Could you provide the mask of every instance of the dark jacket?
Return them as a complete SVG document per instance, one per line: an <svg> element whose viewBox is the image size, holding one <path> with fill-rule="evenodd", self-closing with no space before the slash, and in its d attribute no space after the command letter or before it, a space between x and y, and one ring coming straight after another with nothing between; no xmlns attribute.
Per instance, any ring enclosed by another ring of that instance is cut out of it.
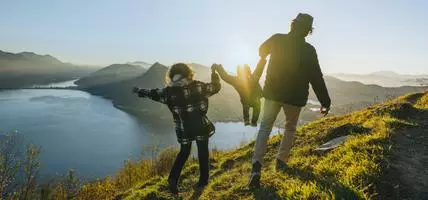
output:
<svg viewBox="0 0 428 200"><path fill-rule="evenodd" d="M264 58L269 55L270 56L265 83L263 91L263 95L267 99L293 105L302 107L305 106L308 98L309 90L309 83L310 83L318 99L323 107L330 107L331 102L323 77L318 60L315 48L310 44L306 42L304 38L298 38L291 34L275 34L263 43L260 47L259 52L261 57ZM263 73L263 66L260 65L255 71L255 73Z"/></svg>
<svg viewBox="0 0 428 200"><path fill-rule="evenodd" d="M141 97L147 97L153 100L166 104L173 115L178 142L182 144L186 144L196 140L206 140L215 133L215 126L210 122L206 116L208 109L208 97L209 97L219 92L221 88L220 80L217 74L213 72L211 83L205 83L198 81L193 81L185 86L171 86L160 89L139 89L138 94Z"/></svg>
<svg viewBox="0 0 428 200"><path fill-rule="evenodd" d="M259 77L252 76L246 77L246 80L242 80L238 77L229 75L222 67L218 67L217 70L221 78L236 89L240 97L242 103L245 104L252 105L258 102L262 97L262 91L261 87L259 83Z"/></svg>

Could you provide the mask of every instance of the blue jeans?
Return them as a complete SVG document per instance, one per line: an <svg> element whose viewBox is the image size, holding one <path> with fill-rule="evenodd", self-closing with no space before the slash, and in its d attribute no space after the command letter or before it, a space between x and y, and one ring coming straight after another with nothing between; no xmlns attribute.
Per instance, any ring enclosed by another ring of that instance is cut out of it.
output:
<svg viewBox="0 0 428 200"><path fill-rule="evenodd" d="M279 103L271 100L265 99L264 106L264 111L262 119L255 146L255 151L253 156L252 163L258 162L263 164L263 157L266 152L267 148L267 142L275 121L279 112L282 108L284 112L286 117L285 126L285 131L278 151L277 158L278 159L284 162L287 162L293 142L300 113L301 107L294 106L292 105Z"/></svg>

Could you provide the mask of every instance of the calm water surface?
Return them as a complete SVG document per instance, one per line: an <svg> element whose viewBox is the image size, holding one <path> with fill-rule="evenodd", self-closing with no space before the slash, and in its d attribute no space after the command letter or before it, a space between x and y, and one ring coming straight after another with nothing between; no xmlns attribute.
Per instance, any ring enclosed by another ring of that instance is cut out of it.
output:
<svg viewBox="0 0 428 200"><path fill-rule="evenodd" d="M163 147L177 145L176 138L173 127L152 127L124 112L113 107L110 101L82 91L74 90L42 89L25 89L23 90L8 90L0 91L0 134L16 131L20 133L25 143L31 143L42 147L40 158L42 163L41 176L50 176L56 174L61 174L73 167L81 176L90 177L101 177L112 174L122 166L124 160L130 157L136 159L142 156L149 157L151 146L156 145ZM257 128L249 127L244 127L242 123L216 123L216 133L211 140L211 148L226 149L236 147L255 138ZM69 86L73 82L69 83L61 86Z"/></svg>

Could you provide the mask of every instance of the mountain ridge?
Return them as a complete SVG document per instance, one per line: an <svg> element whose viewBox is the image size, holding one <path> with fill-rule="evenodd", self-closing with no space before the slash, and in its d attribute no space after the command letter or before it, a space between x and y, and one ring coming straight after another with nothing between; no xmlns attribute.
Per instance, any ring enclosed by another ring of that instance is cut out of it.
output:
<svg viewBox="0 0 428 200"><path fill-rule="evenodd" d="M161 122L172 123L172 118L167 108L162 105L147 99L135 97L137 96L131 93L132 87L137 86L143 88L154 88L165 87L165 74L169 68L157 62L142 75L129 80L104 85L100 85L96 87L81 88L93 94L99 95L112 100L115 106L147 121L152 121L153 124ZM325 76L326 82L333 102L332 113L337 114L345 113L365 107L374 103L384 101L408 93L422 91L424 88L416 87L387 88L375 85L367 85L357 82L349 82L343 81L334 77ZM214 121L242 121L242 110L239 97L233 87L222 81L222 88L219 93L210 98L210 108L207 116ZM206 82L210 82L211 72L211 68L195 63L190 63L196 74L195 79ZM311 111L319 108L315 105L309 104L302 109L300 125L319 118L317 112ZM309 99L315 100L317 98L311 89ZM282 112L277 122L280 122L284 117Z"/></svg>
<svg viewBox="0 0 428 200"><path fill-rule="evenodd" d="M4 89L7 88L15 88L28 87L33 85L48 84L54 82L60 82L75 79L95 71L95 69L86 67L78 66L67 63L65 63L50 55L41 55L31 52L12 53L4 51L0 51L0 88Z"/></svg>
<svg viewBox="0 0 428 200"><path fill-rule="evenodd" d="M153 64L148 63L143 61L135 61L131 62L127 62L126 64L134 65L142 67L147 69L151 67Z"/></svg>
<svg viewBox="0 0 428 200"><path fill-rule="evenodd" d="M375 72L367 74L357 74L335 73L330 75L345 81L356 81L361 82L367 84L374 84L379 85L385 87L389 87L412 86L428 86L428 74L413 75L399 74L395 72L391 71L378 71L380 72Z"/></svg>
<svg viewBox="0 0 428 200"><path fill-rule="evenodd" d="M148 70L139 66L128 64L114 64L107 66L96 71L86 76L81 78L75 82L78 86L85 87L91 87L91 86L107 84L117 82L134 78L139 76L145 73Z"/></svg>

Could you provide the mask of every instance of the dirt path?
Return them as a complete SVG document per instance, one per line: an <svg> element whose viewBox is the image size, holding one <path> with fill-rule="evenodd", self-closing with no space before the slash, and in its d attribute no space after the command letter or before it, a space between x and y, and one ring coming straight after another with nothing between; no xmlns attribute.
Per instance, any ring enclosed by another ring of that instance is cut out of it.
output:
<svg viewBox="0 0 428 200"><path fill-rule="evenodd" d="M419 111L411 116L406 120L416 125L405 125L407 126L395 130L392 136L392 147L389 161L386 165L386 171L381 179L380 190L380 197L383 199L428 199L428 110L419 109Z"/></svg>

